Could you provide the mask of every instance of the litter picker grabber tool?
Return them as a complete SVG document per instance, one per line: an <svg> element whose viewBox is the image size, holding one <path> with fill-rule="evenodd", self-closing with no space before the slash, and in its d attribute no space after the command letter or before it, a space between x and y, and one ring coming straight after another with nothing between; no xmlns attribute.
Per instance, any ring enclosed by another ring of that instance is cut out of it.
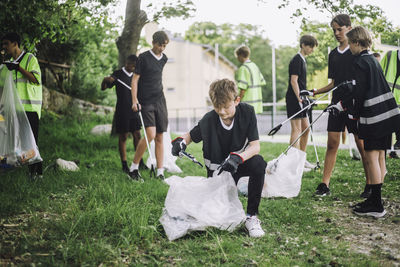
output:
<svg viewBox="0 0 400 267"><path fill-rule="evenodd" d="M353 81L345 81L341 83L335 87L330 90L330 91L325 93L319 97L314 101L309 103L308 105L304 107L296 113L287 119L270 130L268 134L270 136L272 136L276 134L284 124L288 122L293 118L305 110L309 109L311 106L316 105L316 102L321 99L328 95L329 93L334 91L340 87L347 84L351 84L355 85L355 80L351 80Z"/></svg>
<svg viewBox="0 0 400 267"><path fill-rule="evenodd" d="M188 158L189 159L194 163L199 165L199 166L203 168L203 165L197 160L196 159L194 156L190 154L185 151L181 151L180 153L179 151L179 157L183 157L183 156Z"/></svg>
<svg viewBox="0 0 400 267"><path fill-rule="evenodd" d="M313 129L314 128L310 127L310 137L313 145L316 158L316 167L313 169L316 170L321 168L320 165L319 159L315 143L313 136ZM307 115L309 120L309 123L312 124L312 105L311 108L307 111Z"/></svg>
<svg viewBox="0 0 400 267"><path fill-rule="evenodd" d="M144 131L143 130L144 134L146 143L150 158L151 162L150 176L156 177L155 169L154 164L154 159L152 155L151 149L149 144L145 127L141 111L139 104L137 104L138 112Z"/></svg>
<svg viewBox="0 0 400 267"><path fill-rule="evenodd" d="M278 165L280 159L283 155L287 154L288 150L293 147L293 146L312 126L315 122L325 114L328 110L328 108L325 108L321 114L319 114L315 120L305 129L303 131L287 148L277 159L274 163L270 170L270 172L275 172Z"/></svg>

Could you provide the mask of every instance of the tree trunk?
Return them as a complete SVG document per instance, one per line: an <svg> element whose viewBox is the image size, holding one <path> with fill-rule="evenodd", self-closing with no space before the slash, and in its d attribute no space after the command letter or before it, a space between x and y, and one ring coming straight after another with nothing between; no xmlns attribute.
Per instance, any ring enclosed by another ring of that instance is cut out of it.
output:
<svg viewBox="0 0 400 267"><path fill-rule="evenodd" d="M119 57L118 62L119 67L125 66L124 65L127 57L132 54L136 54L142 28L148 22L147 15L144 11L140 9L141 0L127 0L124 28L120 37L116 40L116 44L119 52Z"/></svg>

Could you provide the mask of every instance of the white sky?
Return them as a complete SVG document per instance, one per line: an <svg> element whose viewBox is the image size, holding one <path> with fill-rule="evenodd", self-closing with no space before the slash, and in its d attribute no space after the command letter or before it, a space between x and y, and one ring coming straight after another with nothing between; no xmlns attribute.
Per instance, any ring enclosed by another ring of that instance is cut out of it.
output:
<svg viewBox="0 0 400 267"><path fill-rule="evenodd" d="M195 16L187 20L179 19L160 20L160 27L175 33L181 33L183 37L185 31L195 22L206 21L211 21L217 24L228 23L235 24L244 23L258 25L265 31L265 37L269 38L274 45L288 45L297 46L298 33L300 25L300 20L295 18L294 22L290 17L294 10L300 7L309 9L304 13L310 18L317 21L329 23L331 19L330 14L317 11L307 4L302 0L292 0L290 6L282 9L278 9L278 5L283 2L280 0L264 0L265 4L255 0L192 0L197 9ZM400 0L353 0L357 4L371 4L379 7L384 11L387 18L396 26L400 26L399 6ZM126 0L120 0L120 4L116 7L115 11L117 16L124 16L125 12ZM142 0L142 9L145 9L146 0Z"/></svg>

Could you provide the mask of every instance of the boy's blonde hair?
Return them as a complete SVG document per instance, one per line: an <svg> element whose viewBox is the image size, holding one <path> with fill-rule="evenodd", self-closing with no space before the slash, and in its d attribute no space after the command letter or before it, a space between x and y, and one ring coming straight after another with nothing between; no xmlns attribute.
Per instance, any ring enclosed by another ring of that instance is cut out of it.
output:
<svg viewBox="0 0 400 267"><path fill-rule="evenodd" d="M352 43L357 43L361 46L367 48L371 47L372 43L372 39L370 34L369 34L368 30L361 26L356 26L358 27L355 27L346 34L349 42Z"/></svg>
<svg viewBox="0 0 400 267"><path fill-rule="evenodd" d="M209 96L215 108L220 108L225 106L228 102L236 100L237 96L237 90L235 82L232 81L228 79L220 79L222 80L217 80L215 81L210 85Z"/></svg>
<svg viewBox="0 0 400 267"><path fill-rule="evenodd" d="M248 58L250 55L250 48L244 45L243 45L236 48L235 53L236 57L241 56L244 58Z"/></svg>

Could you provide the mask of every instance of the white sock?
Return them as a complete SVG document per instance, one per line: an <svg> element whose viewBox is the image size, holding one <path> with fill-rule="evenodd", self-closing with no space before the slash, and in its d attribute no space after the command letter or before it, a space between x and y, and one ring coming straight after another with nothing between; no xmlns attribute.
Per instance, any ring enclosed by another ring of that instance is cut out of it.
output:
<svg viewBox="0 0 400 267"><path fill-rule="evenodd" d="M134 170L138 170L139 166L139 164L136 164L132 162L131 166L130 167L130 172L132 172Z"/></svg>
<svg viewBox="0 0 400 267"><path fill-rule="evenodd" d="M158 168L157 171L157 176L162 175L164 175L164 168Z"/></svg>

